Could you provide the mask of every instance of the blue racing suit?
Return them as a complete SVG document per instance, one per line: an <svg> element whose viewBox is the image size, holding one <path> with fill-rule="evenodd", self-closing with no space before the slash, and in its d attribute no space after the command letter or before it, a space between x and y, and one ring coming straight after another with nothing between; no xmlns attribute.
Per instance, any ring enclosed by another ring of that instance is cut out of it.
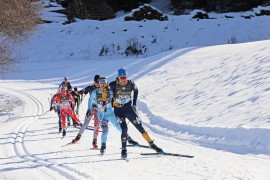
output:
<svg viewBox="0 0 270 180"><path fill-rule="evenodd" d="M103 92L100 88L96 88L98 89L93 90L89 99L88 104L88 108L91 109L92 105L97 106L98 110L98 119L100 123L102 129L101 142L102 143L106 143L107 141L107 137L109 129L108 126L108 122L110 121L117 129L121 134L121 128L116 117L115 117L113 109L111 104L111 100L113 96L113 92L106 88L105 92L104 90Z"/></svg>

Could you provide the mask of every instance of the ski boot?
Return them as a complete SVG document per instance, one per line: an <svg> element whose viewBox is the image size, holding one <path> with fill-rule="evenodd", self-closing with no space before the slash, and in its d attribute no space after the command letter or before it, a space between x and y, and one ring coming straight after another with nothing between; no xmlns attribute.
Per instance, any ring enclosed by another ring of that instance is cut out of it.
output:
<svg viewBox="0 0 270 180"><path fill-rule="evenodd" d="M60 126L59 131L60 134L62 132L62 128Z"/></svg>
<svg viewBox="0 0 270 180"><path fill-rule="evenodd" d="M100 152L102 156L105 152L106 150L106 145L107 144L103 143L102 142Z"/></svg>
<svg viewBox="0 0 270 180"><path fill-rule="evenodd" d="M149 143L149 147L154 150L158 153L160 154L164 154L164 151L156 145L155 145L153 141Z"/></svg>
<svg viewBox="0 0 270 180"><path fill-rule="evenodd" d="M122 147L121 156L122 159L127 159L127 152L126 147Z"/></svg>
<svg viewBox="0 0 270 180"><path fill-rule="evenodd" d="M64 128L63 131L62 136L65 137L66 135L66 130Z"/></svg>
<svg viewBox="0 0 270 180"><path fill-rule="evenodd" d="M76 138L72 140L72 142L73 144L78 142L80 140L81 136L80 134L76 134L78 135L75 137Z"/></svg>
<svg viewBox="0 0 270 180"><path fill-rule="evenodd" d="M128 143L134 146L139 146L139 143L135 141L129 136L127 139Z"/></svg>
<svg viewBox="0 0 270 180"><path fill-rule="evenodd" d="M68 120L67 123L68 126L70 126L70 120Z"/></svg>
<svg viewBox="0 0 270 180"><path fill-rule="evenodd" d="M93 139L92 145L93 147L93 149L98 149L97 143L97 139Z"/></svg>

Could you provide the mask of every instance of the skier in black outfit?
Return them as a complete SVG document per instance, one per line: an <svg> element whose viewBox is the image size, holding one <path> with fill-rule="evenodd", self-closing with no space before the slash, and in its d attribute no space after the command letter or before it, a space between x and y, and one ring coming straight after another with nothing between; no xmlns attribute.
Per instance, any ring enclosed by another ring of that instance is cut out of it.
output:
<svg viewBox="0 0 270 180"><path fill-rule="evenodd" d="M149 134L145 130L142 124L141 120L138 116L136 108L136 104L138 95L138 90L135 84L132 80L128 80L127 77L127 71L122 68L118 70L118 75L117 79L109 84L110 88L111 91L112 89L113 95L113 104L115 116L118 118L120 125L122 129L122 136L121 134L122 142L122 148L127 146L126 145L127 141L131 141L130 140L127 136L127 132L128 130L126 122L126 118L131 122L142 135L147 142L149 143L149 147L153 149L157 152L162 154L163 150L154 144L153 140L150 138ZM133 92L133 100L132 97L132 90Z"/></svg>
<svg viewBox="0 0 270 180"><path fill-rule="evenodd" d="M75 102L75 106L73 107L72 108L74 112L78 115L79 111L79 106L81 101L81 97L79 93L78 94L78 90L76 86L73 91L72 90L71 94L73 97ZM80 125L73 119L72 118L73 122L73 126L76 127L76 125Z"/></svg>
<svg viewBox="0 0 270 180"><path fill-rule="evenodd" d="M70 82L69 82L67 77L64 77L64 82L63 80L59 86L59 91L62 87L66 87L65 88L67 91L69 90L72 90L72 86L71 86Z"/></svg>
<svg viewBox="0 0 270 180"><path fill-rule="evenodd" d="M79 109L79 105L81 101L81 97L78 91L78 90L76 86L73 91L72 90L71 94L73 97L75 101L75 105L74 109L77 115L78 115Z"/></svg>
<svg viewBox="0 0 270 180"><path fill-rule="evenodd" d="M72 140L72 143L75 143L80 140L81 136L82 135L89 124L92 117L94 114L94 134L92 143L93 147L94 148L98 148L97 143L97 139L99 132L99 123L97 117L97 107L95 106L88 108L85 116L85 120L83 126L81 127L79 132L75 138L75 139ZM100 75L95 75L94 78L94 84L86 87L78 92L79 95L84 96L82 95L87 95L89 92L89 96L91 96L92 91L100 87L99 86L98 80L100 79Z"/></svg>

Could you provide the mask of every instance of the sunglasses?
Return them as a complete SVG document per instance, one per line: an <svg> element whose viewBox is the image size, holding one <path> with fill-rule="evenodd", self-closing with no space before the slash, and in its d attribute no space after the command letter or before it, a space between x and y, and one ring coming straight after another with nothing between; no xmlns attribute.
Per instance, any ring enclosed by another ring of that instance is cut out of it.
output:
<svg viewBox="0 0 270 180"><path fill-rule="evenodd" d="M124 80L128 78L124 76L120 76L122 77L119 77L119 79Z"/></svg>
<svg viewBox="0 0 270 180"><path fill-rule="evenodd" d="M102 84L104 83L100 84L99 83L100 87L106 87L108 85L106 84Z"/></svg>

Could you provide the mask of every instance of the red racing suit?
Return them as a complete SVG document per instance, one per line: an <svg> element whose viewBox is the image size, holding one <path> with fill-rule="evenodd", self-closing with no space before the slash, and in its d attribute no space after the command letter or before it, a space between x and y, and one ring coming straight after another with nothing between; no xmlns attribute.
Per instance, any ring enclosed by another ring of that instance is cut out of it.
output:
<svg viewBox="0 0 270 180"><path fill-rule="evenodd" d="M57 101L60 107L60 113L62 121L62 128L65 129L66 129L66 116L67 114L79 124L81 124L80 120L78 118L73 111L70 105L70 101L71 102L73 107L75 104L73 96L70 94L63 94L57 93L52 101L54 106Z"/></svg>

